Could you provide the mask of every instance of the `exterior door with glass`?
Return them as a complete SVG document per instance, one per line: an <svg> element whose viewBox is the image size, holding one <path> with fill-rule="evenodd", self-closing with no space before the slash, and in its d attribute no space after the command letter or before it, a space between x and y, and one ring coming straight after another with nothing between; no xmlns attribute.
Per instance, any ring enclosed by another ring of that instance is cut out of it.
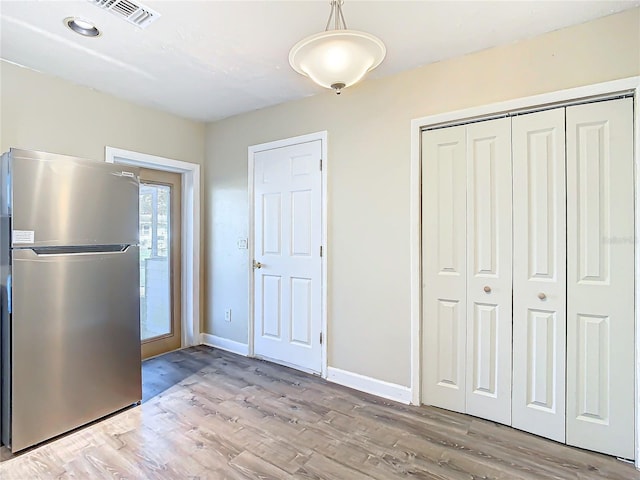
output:
<svg viewBox="0 0 640 480"><path fill-rule="evenodd" d="M141 169L140 178L139 208L140 274L140 295L142 359L148 358L181 348L181 339L180 249L181 231L180 205L181 193L181 174L148 169Z"/></svg>

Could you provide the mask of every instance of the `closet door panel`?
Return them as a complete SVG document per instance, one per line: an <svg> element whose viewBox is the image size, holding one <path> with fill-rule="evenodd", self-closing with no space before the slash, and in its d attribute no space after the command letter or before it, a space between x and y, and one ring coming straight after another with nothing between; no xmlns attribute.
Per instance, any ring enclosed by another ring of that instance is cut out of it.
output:
<svg viewBox="0 0 640 480"><path fill-rule="evenodd" d="M565 442L565 366L566 344L566 249L565 108L561 108L514 117L512 122L513 176L513 366L512 425L517 428L561 442Z"/></svg>
<svg viewBox="0 0 640 480"><path fill-rule="evenodd" d="M422 207L423 265L423 358L422 373L423 403L461 412L465 412L466 283L466 193L465 126L423 132L422 141L422 168L423 174Z"/></svg>
<svg viewBox="0 0 640 480"><path fill-rule="evenodd" d="M466 153L467 165L467 259L468 263L467 284L467 342L466 403L467 413L511 425L512 275L512 196L510 119L504 118L467 125Z"/></svg>
<svg viewBox="0 0 640 480"><path fill-rule="evenodd" d="M631 98L567 107L567 196L568 234L567 349L567 444L627 458L634 458L634 261L633 106Z"/></svg>

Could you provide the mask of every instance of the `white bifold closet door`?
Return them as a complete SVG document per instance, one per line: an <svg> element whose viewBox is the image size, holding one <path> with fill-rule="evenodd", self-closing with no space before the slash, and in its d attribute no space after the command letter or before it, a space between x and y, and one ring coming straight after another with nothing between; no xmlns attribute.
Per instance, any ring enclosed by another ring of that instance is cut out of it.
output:
<svg viewBox="0 0 640 480"><path fill-rule="evenodd" d="M633 99L627 98L567 107L423 132L422 144L423 194L423 403L486 418L568 444L626 458L634 458L634 314L634 241Z"/></svg>
<svg viewBox="0 0 640 480"><path fill-rule="evenodd" d="M483 417L509 425L511 421L511 196L511 176L510 119L502 119L424 132L423 143L423 207L423 268L424 288L423 383L424 401L428 404Z"/></svg>
<svg viewBox="0 0 640 480"><path fill-rule="evenodd" d="M565 108L560 108L513 117L512 122L513 175L513 346L512 426L561 442L565 442L565 367L566 345L566 251Z"/></svg>
<svg viewBox="0 0 640 480"><path fill-rule="evenodd" d="M422 378L423 399L428 404L464 413L466 389L466 283L466 126L462 126L426 131L422 133L422 165L423 171L422 198L425 206L422 210L423 256L423 316L424 320Z"/></svg>
<svg viewBox="0 0 640 480"><path fill-rule="evenodd" d="M467 338L466 379L466 413L511 425L512 329L512 209L511 120L507 118L468 124L466 141L467 171Z"/></svg>
<svg viewBox="0 0 640 480"><path fill-rule="evenodd" d="M626 458L634 458L634 240L633 99L626 98L617 100L567 107L566 111L567 151L567 285L567 444Z"/></svg>

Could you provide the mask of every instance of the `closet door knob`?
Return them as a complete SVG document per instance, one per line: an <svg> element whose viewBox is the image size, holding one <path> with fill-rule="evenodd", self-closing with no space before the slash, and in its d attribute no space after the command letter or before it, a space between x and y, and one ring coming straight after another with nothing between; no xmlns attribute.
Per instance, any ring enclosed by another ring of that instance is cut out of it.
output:
<svg viewBox="0 0 640 480"><path fill-rule="evenodd" d="M489 286L485 286L483 290L484 290L485 293L491 293L492 290L491 289Z"/></svg>
<svg viewBox="0 0 640 480"><path fill-rule="evenodd" d="M538 298L541 300L545 300L546 298L546 294L542 292L541 291L538 295Z"/></svg>

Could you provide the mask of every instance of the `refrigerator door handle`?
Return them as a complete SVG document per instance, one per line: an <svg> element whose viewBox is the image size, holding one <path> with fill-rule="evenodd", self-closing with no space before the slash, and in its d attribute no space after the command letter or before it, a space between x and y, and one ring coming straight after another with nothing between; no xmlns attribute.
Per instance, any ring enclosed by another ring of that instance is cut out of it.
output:
<svg viewBox="0 0 640 480"><path fill-rule="evenodd" d="M50 256L73 255L93 255L115 253L125 253L131 245L129 244L116 244L114 245L101 245L79 246L66 246L44 247L34 247L28 249L32 250L37 256Z"/></svg>

